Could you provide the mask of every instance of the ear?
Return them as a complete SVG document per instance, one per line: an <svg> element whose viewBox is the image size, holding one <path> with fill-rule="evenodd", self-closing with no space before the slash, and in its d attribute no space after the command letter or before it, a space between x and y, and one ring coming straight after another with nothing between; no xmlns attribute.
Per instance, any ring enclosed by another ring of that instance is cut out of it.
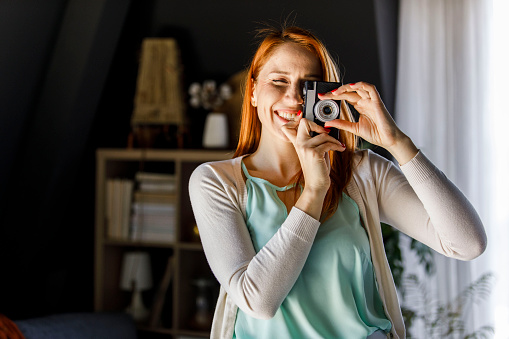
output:
<svg viewBox="0 0 509 339"><path fill-rule="evenodd" d="M257 107L257 99L255 91L256 89L256 81L253 79L251 79L252 90L251 95L251 103L253 107Z"/></svg>

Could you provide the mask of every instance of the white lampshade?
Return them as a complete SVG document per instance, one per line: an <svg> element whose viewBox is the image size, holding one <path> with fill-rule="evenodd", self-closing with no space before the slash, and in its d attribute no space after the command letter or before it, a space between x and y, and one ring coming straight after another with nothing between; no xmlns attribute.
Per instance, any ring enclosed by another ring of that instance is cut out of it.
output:
<svg viewBox="0 0 509 339"><path fill-rule="evenodd" d="M121 274L120 287L121 289L129 291L143 291L152 288L152 277L149 253L137 251L138 252L128 252L124 254Z"/></svg>
<svg viewBox="0 0 509 339"><path fill-rule="evenodd" d="M222 113L209 113L206 118L203 137L203 146L206 148L227 148L229 140L228 129L228 122L226 114Z"/></svg>

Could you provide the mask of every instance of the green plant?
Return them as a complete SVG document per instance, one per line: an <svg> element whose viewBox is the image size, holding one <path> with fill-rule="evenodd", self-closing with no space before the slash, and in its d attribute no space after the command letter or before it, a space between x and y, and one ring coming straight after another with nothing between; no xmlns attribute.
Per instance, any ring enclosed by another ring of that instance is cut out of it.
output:
<svg viewBox="0 0 509 339"><path fill-rule="evenodd" d="M413 307L402 306L402 314L406 325L408 338L412 338L411 331L414 324L419 321L423 321L425 329L425 338L446 338L450 337L466 339L483 338L488 338L489 334L493 333L493 328L489 326L484 326L474 332L466 334L463 317L467 306L477 302L490 293L490 284L493 277L489 272L471 284L453 300L444 305L432 300L426 284L420 282L416 275L406 275L401 246L401 237L408 237L389 225L382 223L381 226L386 255L397 288L406 300L406 304ZM427 276L435 274L435 264L432 250L427 246L411 238L410 243L410 249L415 253ZM359 149L370 149L389 159L392 157L381 148L373 145L361 139L359 145Z"/></svg>
<svg viewBox="0 0 509 339"><path fill-rule="evenodd" d="M456 338L467 339L488 338L493 331L492 327L486 325L471 333L466 333L463 317L468 306L479 302L489 294L491 281L493 277L489 272L470 285L453 300L445 304L440 304L432 299L425 283L419 281L417 275L406 275L401 246L401 238L406 236L389 225L382 223L382 232L387 258L398 290L406 301L401 309L407 330L408 338L416 338L411 335L412 329L417 322L424 322L425 338ZM432 250L425 245L411 238L410 243L410 249L414 252L423 268L426 276L432 276L435 272L435 265Z"/></svg>
<svg viewBox="0 0 509 339"><path fill-rule="evenodd" d="M415 321L422 321L424 328L424 334L425 338L460 338L465 339L484 338L488 338L494 331L491 326L484 326L477 330L471 333L466 333L464 318L466 312L473 304L477 304L489 295L493 278L492 273L486 273L468 286L454 299L446 303L442 303L432 299L426 284L420 281L416 275L408 275L403 281L406 304L411 305L403 308L402 311L406 319L410 321L406 323L408 330L407 338L412 338L411 328Z"/></svg>
<svg viewBox="0 0 509 339"><path fill-rule="evenodd" d="M382 223L382 233L387 259L393 275L393 278L397 287L401 290L403 288L402 281L404 274L404 267L401 248L401 237L408 237L396 229L386 224ZM419 263L423 265L425 270L426 274L430 275L435 272L435 266L431 249L425 245L411 238L410 249L414 251L419 260Z"/></svg>

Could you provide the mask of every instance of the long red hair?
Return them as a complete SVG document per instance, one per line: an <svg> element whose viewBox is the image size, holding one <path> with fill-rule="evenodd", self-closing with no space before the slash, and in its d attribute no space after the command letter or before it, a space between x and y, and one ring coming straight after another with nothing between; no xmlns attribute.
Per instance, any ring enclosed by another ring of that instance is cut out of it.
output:
<svg viewBox="0 0 509 339"><path fill-rule="evenodd" d="M322 67L323 81L341 82L340 75L337 65L321 41L310 32L298 27L292 26L279 30L272 28L262 29L259 33L263 38L251 62L245 81L242 109L242 118L241 122L239 140L234 157L250 154L256 151L260 141L262 125L258 117L257 109L251 104L251 95L254 81L258 76L261 69L279 46L286 43L295 43L313 52L319 60ZM341 198L344 190L352 175L352 157L357 145L357 139L355 135L344 131L340 131L340 139L347 146L344 152L329 151L331 166L330 176L331 184L324 201L322 212L322 217L328 217L334 213ZM340 118L349 121L355 121L347 104L342 101ZM305 185L302 172L295 177L296 182Z"/></svg>

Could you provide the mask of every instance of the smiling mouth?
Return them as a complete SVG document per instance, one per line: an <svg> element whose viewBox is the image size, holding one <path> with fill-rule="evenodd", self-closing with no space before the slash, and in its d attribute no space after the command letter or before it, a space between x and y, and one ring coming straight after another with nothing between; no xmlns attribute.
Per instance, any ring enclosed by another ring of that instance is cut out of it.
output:
<svg viewBox="0 0 509 339"><path fill-rule="evenodd" d="M298 113L293 113L280 111L276 111L276 113L278 116L283 118L289 121L293 121L297 119L298 116L300 116L300 112Z"/></svg>

